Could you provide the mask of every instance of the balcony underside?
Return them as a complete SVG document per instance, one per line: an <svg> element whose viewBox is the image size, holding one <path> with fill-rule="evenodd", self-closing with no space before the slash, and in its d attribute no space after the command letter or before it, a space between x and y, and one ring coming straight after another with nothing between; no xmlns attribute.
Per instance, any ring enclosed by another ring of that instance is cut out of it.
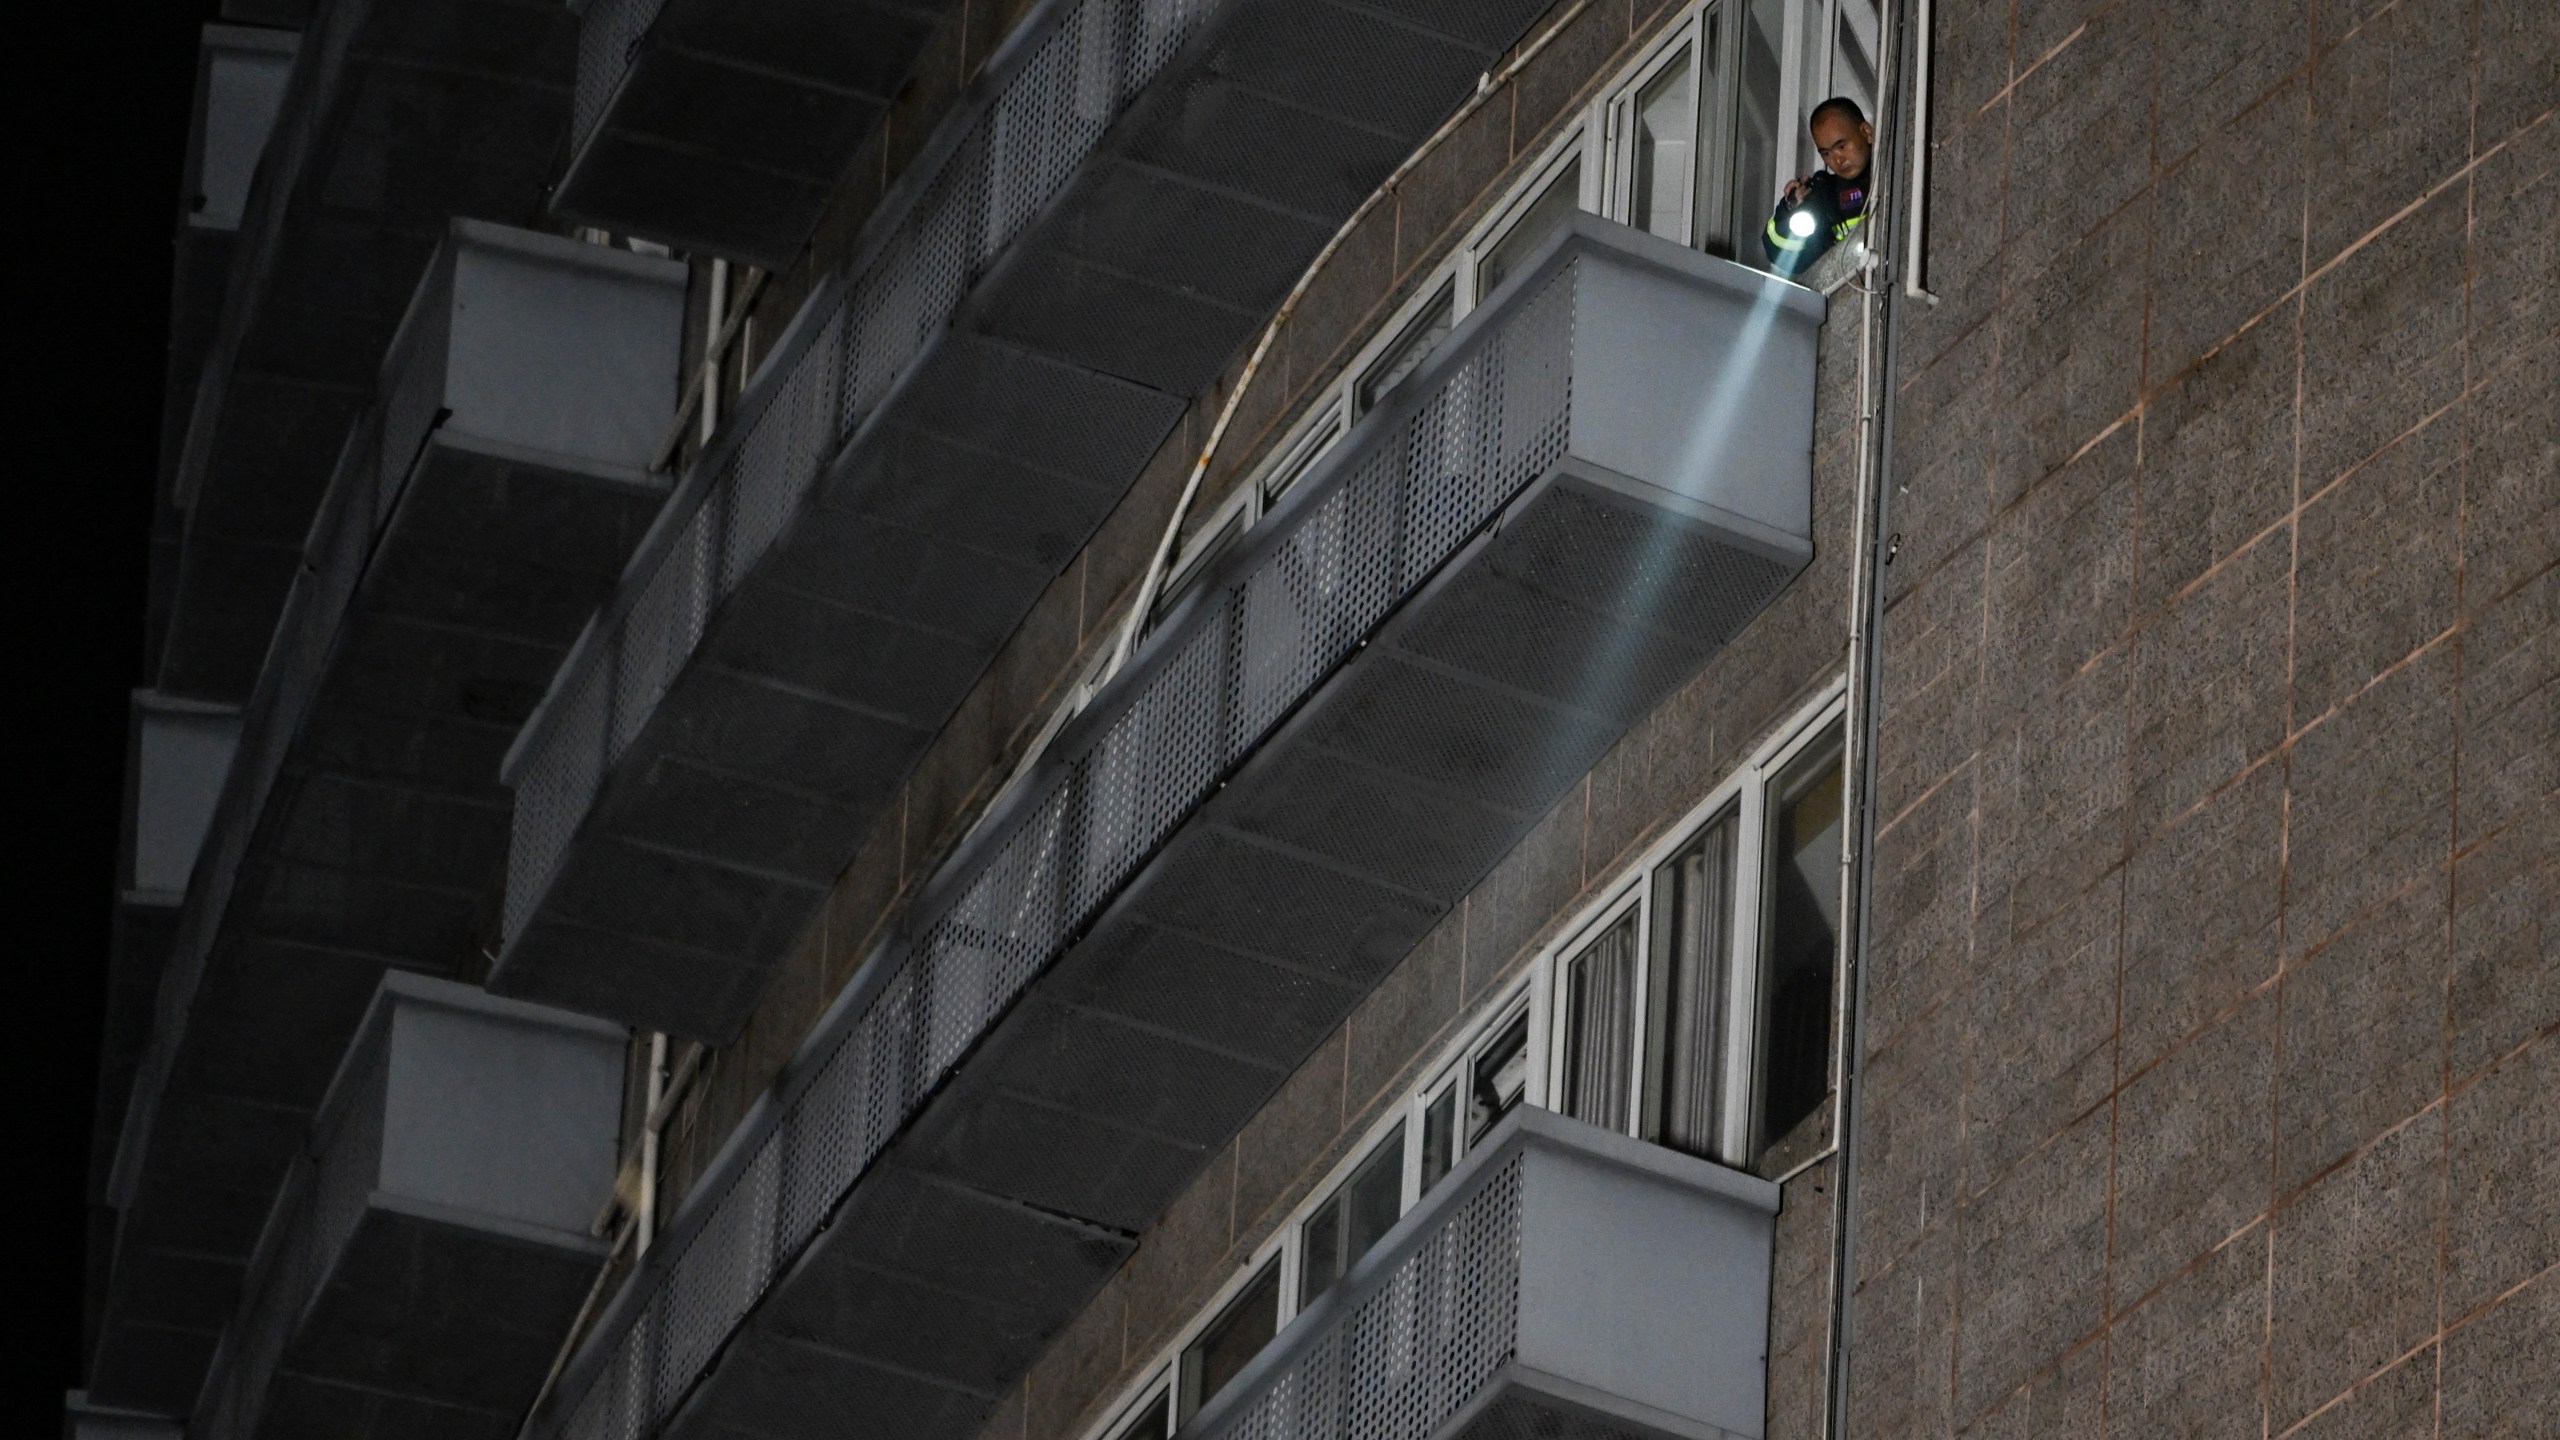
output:
<svg viewBox="0 0 2560 1440"><path fill-rule="evenodd" d="M642 560L561 675L512 763L517 803L507 931L492 988L718 1044L738 1033L783 957L904 778L1047 587L1118 503L1189 401L1252 334L1343 216L1439 121L1543 4L1524 0L1457 8L1425 4L1356 7L1254 0L1218 8L1104 130L1056 93L1084 71L1079 43L1135 44L1087 13L1134 25L1117 0L1083 0L1022 41L1019 67L952 144L947 160L844 288L813 297L731 428L687 485L701 509ZM1346 45L1377 60L1350 73L1335 64Z"/></svg>
<svg viewBox="0 0 2560 1440"><path fill-rule="evenodd" d="M580 222L779 270L797 257L851 160L905 82L925 47L959 6L952 0L595 0L581 15L576 151L554 201L555 212Z"/></svg>
<svg viewBox="0 0 2560 1440"><path fill-rule="evenodd" d="M251 193L216 330L194 392L174 491L189 514L159 681L169 693L237 702L250 693L293 584L300 552L349 431L367 408L385 352L452 216L522 223L537 218L568 124L575 20L554 0L334 0L316 13Z"/></svg>

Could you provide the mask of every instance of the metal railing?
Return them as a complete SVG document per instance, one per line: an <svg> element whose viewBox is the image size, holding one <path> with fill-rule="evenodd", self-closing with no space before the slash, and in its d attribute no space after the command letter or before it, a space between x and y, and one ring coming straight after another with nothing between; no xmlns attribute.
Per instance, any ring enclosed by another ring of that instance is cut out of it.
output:
<svg viewBox="0 0 2560 1440"><path fill-rule="evenodd" d="M1365 419L1205 586L1184 602L919 897L913 943L873 959L789 1070L788 1088L738 1129L687 1213L561 1383L561 1417L536 1416L532 1430L584 1440L640 1440L672 1413L722 1343L967 1051L1046 967L1058 958L1234 768L1452 554L1565 452L1578 261L1565 261L1534 288L1478 312L1388 405Z"/></svg>

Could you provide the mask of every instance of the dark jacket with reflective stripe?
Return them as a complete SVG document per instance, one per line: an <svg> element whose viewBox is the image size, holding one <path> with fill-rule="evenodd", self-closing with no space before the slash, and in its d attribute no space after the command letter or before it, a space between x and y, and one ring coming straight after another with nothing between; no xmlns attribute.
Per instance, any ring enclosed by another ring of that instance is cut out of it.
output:
<svg viewBox="0 0 2560 1440"><path fill-rule="evenodd" d="M1863 223L1868 195L1868 179L1846 180L1826 170L1812 176L1805 200L1793 206L1781 198L1772 211L1764 231L1764 245L1771 268L1784 275L1799 274L1834 245L1846 240ZM1809 210L1817 222L1812 235L1800 236L1790 233L1786 222L1797 209Z"/></svg>

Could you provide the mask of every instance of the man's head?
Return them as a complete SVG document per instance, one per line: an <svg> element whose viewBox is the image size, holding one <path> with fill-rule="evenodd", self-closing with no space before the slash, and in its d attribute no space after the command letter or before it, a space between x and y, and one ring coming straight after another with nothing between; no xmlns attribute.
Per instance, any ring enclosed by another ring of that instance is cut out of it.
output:
<svg viewBox="0 0 2560 1440"><path fill-rule="evenodd" d="M1859 104L1846 97L1832 97L1814 108L1809 123L1810 133L1826 169L1845 180L1862 178L1869 164L1874 134Z"/></svg>

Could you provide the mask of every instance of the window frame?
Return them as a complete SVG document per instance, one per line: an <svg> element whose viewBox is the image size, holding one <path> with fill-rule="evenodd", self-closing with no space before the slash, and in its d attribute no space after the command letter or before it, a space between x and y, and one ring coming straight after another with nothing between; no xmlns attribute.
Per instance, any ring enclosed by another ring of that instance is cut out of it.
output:
<svg viewBox="0 0 2560 1440"><path fill-rule="evenodd" d="M1722 7L1726 0L1708 0L1694 6L1662 35L1610 88L1599 106L1601 142L1595 149L1607 167L1601 205L1595 208L1606 217L1632 224L1638 119L1643 92L1672 65L1688 59L1691 122L1689 187L1676 244L1698 249L1701 187L1709 161L1706 79L1722 73L1721 66L1702 65L1704 17Z"/></svg>

